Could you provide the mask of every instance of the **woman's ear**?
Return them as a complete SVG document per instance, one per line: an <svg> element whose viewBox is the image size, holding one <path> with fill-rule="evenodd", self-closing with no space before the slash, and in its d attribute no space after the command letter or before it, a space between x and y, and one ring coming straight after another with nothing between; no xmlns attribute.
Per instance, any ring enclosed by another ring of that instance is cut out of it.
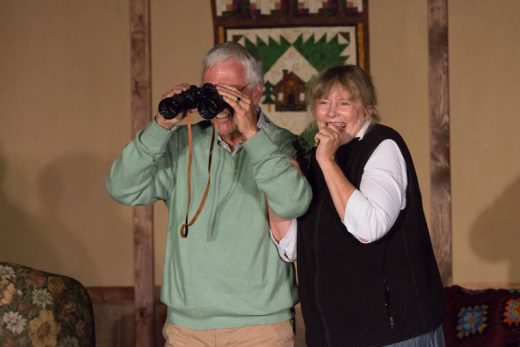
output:
<svg viewBox="0 0 520 347"><path fill-rule="evenodd" d="M375 112L375 108L372 106L366 106L368 107L364 107L364 112L366 117L367 115L367 118L371 117L374 113Z"/></svg>

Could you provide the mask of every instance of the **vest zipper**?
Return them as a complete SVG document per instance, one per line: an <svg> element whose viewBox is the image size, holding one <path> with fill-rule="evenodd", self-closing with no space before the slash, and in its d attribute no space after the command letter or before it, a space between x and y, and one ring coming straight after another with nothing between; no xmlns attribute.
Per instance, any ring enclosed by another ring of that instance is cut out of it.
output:
<svg viewBox="0 0 520 347"><path fill-rule="evenodd" d="M385 306L389 325L392 330L395 326L395 323L392 306L392 300L390 283L387 272L386 268L387 252L387 245L385 245L383 253L382 270L383 279L384 283L384 294Z"/></svg>

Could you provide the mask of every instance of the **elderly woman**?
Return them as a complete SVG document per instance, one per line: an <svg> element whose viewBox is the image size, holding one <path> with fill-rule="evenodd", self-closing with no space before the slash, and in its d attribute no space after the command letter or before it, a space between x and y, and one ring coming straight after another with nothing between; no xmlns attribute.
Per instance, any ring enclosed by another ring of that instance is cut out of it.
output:
<svg viewBox="0 0 520 347"><path fill-rule="evenodd" d="M320 74L311 85L308 98L318 129L314 139L317 145L313 150L309 164L303 168L313 189L313 201L307 213L297 221L297 242L299 288L308 346L444 346L442 327L442 286L424 215L418 182L411 156L403 139L395 130L376 123L376 94L370 75L356 65L331 67Z"/></svg>

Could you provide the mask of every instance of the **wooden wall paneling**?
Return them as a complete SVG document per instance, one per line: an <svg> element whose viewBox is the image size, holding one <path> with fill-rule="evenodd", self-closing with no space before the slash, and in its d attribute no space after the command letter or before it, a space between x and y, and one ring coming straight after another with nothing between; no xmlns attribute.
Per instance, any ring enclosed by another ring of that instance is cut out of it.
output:
<svg viewBox="0 0 520 347"><path fill-rule="evenodd" d="M135 310L135 345L141 347L152 347L154 342L154 269L153 234L153 206L135 206L133 210L134 254L134 270L135 296L134 300ZM150 120L151 114L151 86L150 27L150 0L130 0L131 71L131 121L132 135L146 127Z"/></svg>
<svg viewBox="0 0 520 347"><path fill-rule="evenodd" d="M133 345L137 345L135 333L135 304L134 287L89 287L88 290L94 310L95 324L97 346L125 347ZM154 340L155 346L164 346L165 341L162 336L162 328L166 318L166 306L159 300L160 286L155 286L154 291L154 305L155 311L154 332Z"/></svg>
<svg viewBox="0 0 520 347"><path fill-rule="evenodd" d="M430 128L431 181L431 230L433 246L435 251L439 268L444 285L452 285L452 258L451 193L450 150L449 78L448 43L448 25L447 0L428 0L428 30L429 52L429 94Z"/></svg>
<svg viewBox="0 0 520 347"><path fill-rule="evenodd" d="M135 344L135 340L134 297L134 287L89 287L88 290L93 307L95 323L96 341L96 346L106 346L117 347L130 346Z"/></svg>

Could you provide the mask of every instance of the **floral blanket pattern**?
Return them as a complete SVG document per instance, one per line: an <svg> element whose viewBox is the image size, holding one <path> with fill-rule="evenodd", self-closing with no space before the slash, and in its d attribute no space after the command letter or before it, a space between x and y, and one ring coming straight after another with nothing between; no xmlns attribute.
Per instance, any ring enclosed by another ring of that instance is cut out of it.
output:
<svg viewBox="0 0 520 347"><path fill-rule="evenodd" d="M95 346L94 320L91 302L87 292L83 285L76 280L66 276L49 273L16 264L0 262L0 346L27 346L44 347L57 346L62 347Z"/></svg>

